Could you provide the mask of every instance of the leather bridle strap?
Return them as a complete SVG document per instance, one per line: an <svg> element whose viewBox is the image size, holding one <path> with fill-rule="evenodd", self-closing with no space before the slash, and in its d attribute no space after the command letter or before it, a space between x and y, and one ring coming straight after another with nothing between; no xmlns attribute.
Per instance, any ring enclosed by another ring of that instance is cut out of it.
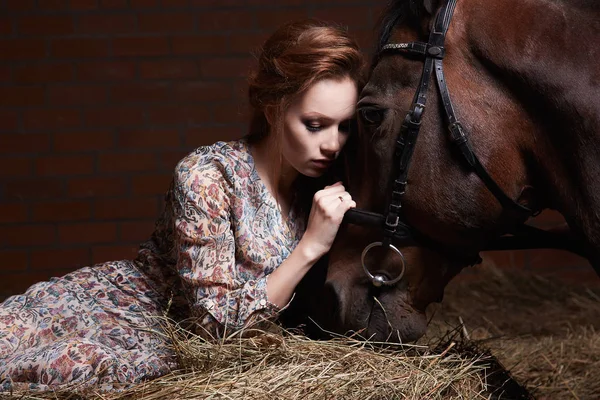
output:
<svg viewBox="0 0 600 400"><path fill-rule="evenodd" d="M424 57L424 66L419 86L415 94L410 110L404 120L396 142L395 158L395 172L396 178L393 182L391 195L385 219L383 244L389 245L399 225L402 206L401 201L406 189L408 172L421 124L422 115L425 109L431 76L434 68L438 87L446 116L451 140L458 148L469 166L478 175L485 185L505 209L512 209L524 214L525 217L532 214L531 210L516 202L509 197L490 176L473 151L461 125L457 118L444 77L443 65L445 37L456 5L456 0L449 0L440 10L430 34L428 43L416 42L387 44L382 47L382 51L394 51L418 55Z"/></svg>

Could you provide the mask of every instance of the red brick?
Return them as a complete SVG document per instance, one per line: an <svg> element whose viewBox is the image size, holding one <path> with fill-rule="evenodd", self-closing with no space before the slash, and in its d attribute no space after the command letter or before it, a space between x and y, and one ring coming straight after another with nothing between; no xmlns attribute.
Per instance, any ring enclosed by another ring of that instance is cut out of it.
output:
<svg viewBox="0 0 600 400"><path fill-rule="evenodd" d="M173 91L175 100L183 103L206 102L212 102L232 99L232 88L230 83L226 82L187 81L183 82L175 83Z"/></svg>
<svg viewBox="0 0 600 400"><path fill-rule="evenodd" d="M222 7L239 6L241 2L238 0L190 0L190 5L194 7L211 7L218 6ZM273 5L273 0L267 5Z"/></svg>
<svg viewBox="0 0 600 400"><path fill-rule="evenodd" d="M187 36L175 36L171 38L172 52L176 55L198 55L217 54L221 55L229 52L229 44L230 40L227 35L193 36L185 35Z"/></svg>
<svg viewBox="0 0 600 400"><path fill-rule="evenodd" d="M43 10L50 10L55 11L66 10L68 9L68 5L66 0L38 0L37 3L37 8Z"/></svg>
<svg viewBox="0 0 600 400"><path fill-rule="evenodd" d="M154 230L155 226L155 220L149 220L147 221L141 221L121 222L121 240L125 242L134 242L141 243L149 240Z"/></svg>
<svg viewBox="0 0 600 400"><path fill-rule="evenodd" d="M63 39L56 39L51 41L50 50L52 57L61 58L90 58L107 57L109 53L108 41L106 39L86 38L67 38Z"/></svg>
<svg viewBox="0 0 600 400"><path fill-rule="evenodd" d="M161 0L160 2L162 7L164 8L171 7L187 7L189 4L189 0Z"/></svg>
<svg viewBox="0 0 600 400"><path fill-rule="evenodd" d="M50 224L40 224L36 225L0 226L0 248L5 247L25 247L50 245L56 243L56 230L54 225Z"/></svg>
<svg viewBox="0 0 600 400"><path fill-rule="evenodd" d="M238 139L242 137L245 133L240 128L232 127L212 127L208 128L204 127L205 128L191 128L186 130L185 135L185 148L194 148L205 145L209 145L219 140L226 141Z"/></svg>
<svg viewBox="0 0 600 400"><path fill-rule="evenodd" d="M62 201L60 202L39 203L32 206L32 220L35 222L54 222L75 221L88 220L91 216L91 205L89 201Z"/></svg>
<svg viewBox="0 0 600 400"><path fill-rule="evenodd" d="M108 127L131 126L140 125L144 124L144 110L139 108L110 107L112 108L99 108L87 110L85 114L85 120L87 125L97 127Z"/></svg>
<svg viewBox="0 0 600 400"><path fill-rule="evenodd" d="M12 70L11 66L4 65L0 65L0 82L7 83L12 81Z"/></svg>
<svg viewBox="0 0 600 400"><path fill-rule="evenodd" d="M159 162L160 160L159 167L160 171L165 171L170 172L174 171L175 167L179 161L190 153L187 151L166 151L162 153L161 152Z"/></svg>
<svg viewBox="0 0 600 400"><path fill-rule="evenodd" d="M144 130L123 131L119 133L118 147L125 149L161 149L173 147L179 147L181 141L177 130L172 130L146 129Z"/></svg>
<svg viewBox="0 0 600 400"><path fill-rule="evenodd" d="M36 154L34 153L44 152L50 149L50 139L48 134L14 134L10 135L0 135L0 154L4 153L6 154L23 153Z"/></svg>
<svg viewBox="0 0 600 400"><path fill-rule="evenodd" d="M74 66L70 63L59 63L54 62L50 63L38 63L31 65L15 66L13 72L14 82L27 84L34 83L52 83L72 81L74 76Z"/></svg>
<svg viewBox="0 0 600 400"><path fill-rule="evenodd" d="M57 35L68 35L74 33L73 18L69 15L35 15L33 16L25 16L18 19L17 24L17 31L20 36L27 35L52 36Z"/></svg>
<svg viewBox="0 0 600 400"><path fill-rule="evenodd" d="M58 227L58 234L60 243L65 244L81 244L104 243L114 242L117 238L117 224L110 222L99 222L97 223L81 223L63 224Z"/></svg>
<svg viewBox="0 0 600 400"><path fill-rule="evenodd" d="M111 89L111 102L118 103L154 103L159 102L161 103L170 102L172 97L171 83L155 82L143 82L141 83L135 83L119 85L114 85Z"/></svg>
<svg viewBox="0 0 600 400"><path fill-rule="evenodd" d="M188 60L161 60L157 61L145 61L140 63L140 74L142 79L182 79L197 78L199 73L196 62Z"/></svg>
<svg viewBox="0 0 600 400"><path fill-rule="evenodd" d="M230 104L222 104L216 107L213 116L213 122L227 124L245 124L249 121L249 117L248 106L244 104L240 103L234 103Z"/></svg>
<svg viewBox="0 0 600 400"><path fill-rule="evenodd" d="M54 85L48 87L48 102L51 104L72 105L88 105L105 104L108 100L108 91L106 86L86 85L69 86L63 85Z"/></svg>
<svg viewBox="0 0 600 400"><path fill-rule="evenodd" d="M118 57L125 56L156 56L169 54L169 45L167 37L124 37L113 39L113 55Z"/></svg>
<svg viewBox="0 0 600 400"><path fill-rule="evenodd" d="M131 177L131 186L133 195L162 195L167 192L171 181L173 177L173 174L158 174L135 176Z"/></svg>
<svg viewBox="0 0 600 400"><path fill-rule="evenodd" d="M85 11L94 10L98 8L98 0L70 0L70 10Z"/></svg>
<svg viewBox="0 0 600 400"><path fill-rule="evenodd" d="M64 190L61 180L57 179L21 179L19 180L5 183L5 198L10 200L14 199L21 200L37 200L54 199L62 197Z"/></svg>
<svg viewBox="0 0 600 400"><path fill-rule="evenodd" d="M245 11L218 10L213 11L203 11L198 14L198 31L208 31L213 33L219 31L249 30L254 28L254 18L253 11L243 10Z"/></svg>
<svg viewBox="0 0 600 400"><path fill-rule="evenodd" d="M0 40L0 60L5 61L12 60L17 61L42 59L46 57L46 51L45 42L43 38L35 39L4 39Z"/></svg>
<svg viewBox="0 0 600 400"><path fill-rule="evenodd" d="M365 28L372 28L372 15L370 7L364 6L345 6L343 7L339 7L319 8L314 11L312 16L318 19L335 23L351 27L355 29L362 27Z"/></svg>
<svg viewBox="0 0 600 400"><path fill-rule="evenodd" d="M83 132L65 133L58 133L54 134L54 150L60 152L98 151L113 148L114 144L114 134L109 131L81 131Z"/></svg>
<svg viewBox="0 0 600 400"><path fill-rule="evenodd" d="M199 61L200 73L202 78L230 78L245 77L254 68L254 59L237 57L235 58L212 58Z"/></svg>
<svg viewBox="0 0 600 400"><path fill-rule="evenodd" d="M365 50L372 49L375 45L377 38L376 33L371 29L366 29L362 30L354 30L350 33L350 37L356 40L360 48Z"/></svg>
<svg viewBox="0 0 600 400"><path fill-rule="evenodd" d="M13 20L9 18L5 17L0 17L0 35L10 36L13 32Z"/></svg>
<svg viewBox="0 0 600 400"><path fill-rule="evenodd" d="M203 105L198 106L190 105L186 106L172 106L154 107L148 110L149 124L160 125L171 125L175 126L180 125L192 125L204 123L212 120L210 108Z"/></svg>
<svg viewBox="0 0 600 400"><path fill-rule="evenodd" d="M74 128L81 125L81 117L79 109L48 109L31 109L24 111L23 118L23 122L25 130L56 130L64 128Z"/></svg>
<svg viewBox="0 0 600 400"><path fill-rule="evenodd" d="M130 0L130 6L135 9L138 8L153 8L157 6L158 6L158 0Z"/></svg>
<svg viewBox="0 0 600 400"><path fill-rule="evenodd" d="M0 177L9 177L13 178L30 176L32 171L32 161L30 158L20 157L19 158L13 157L10 158L6 157L0 157Z"/></svg>
<svg viewBox="0 0 600 400"><path fill-rule="evenodd" d="M127 8L128 4L127 5L127 0L100 0L100 4L102 8L113 9L120 9Z"/></svg>
<svg viewBox="0 0 600 400"><path fill-rule="evenodd" d="M28 253L24 251L2 250L0 253L0 271L2 271L1 277L3 277L7 272L24 271L28 269Z"/></svg>
<svg viewBox="0 0 600 400"><path fill-rule="evenodd" d="M131 260L135 258L137 254L139 248L137 245L133 245L129 246L124 245L122 246L94 246L92 249L92 261L94 264L114 261L127 260Z"/></svg>
<svg viewBox="0 0 600 400"><path fill-rule="evenodd" d="M95 218L103 220L120 219L130 219L153 218L157 217L158 213L158 203L155 197L149 198L123 199L100 199L95 201L94 210L94 214Z"/></svg>
<svg viewBox="0 0 600 400"><path fill-rule="evenodd" d="M155 154L149 153L134 153L130 154L126 153L101 153L99 156L99 168L101 172L135 172L146 171L148 172L155 171L157 166Z"/></svg>
<svg viewBox="0 0 600 400"><path fill-rule="evenodd" d="M70 269L80 268L91 264L91 253L89 248L83 248L52 249L36 250L31 252L31 268L36 271L66 268L72 268Z"/></svg>
<svg viewBox="0 0 600 400"><path fill-rule="evenodd" d="M37 176L42 176L79 175L92 173L94 168L94 158L89 155L54 155L50 156L39 157L35 161L35 168Z"/></svg>
<svg viewBox="0 0 600 400"><path fill-rule="evenodd" d="M45 91L43 87L39 86L0 86L0 107L16 107L39 106L44 104L45 100ZM2 150L0 145L0 147L0 153Z"/></svg>
<svg viewBox="0 0 600 400"><path fill-rule="evenodd" d="M564 269L571 269L579 267L589 266L590 265L587 259L581 257L575 254L565 251L559 250L540 249L529 251L529 265L532 271L538 271Z"/></svg>
<svg viewBox="0 0 600 400"><path fill-rule="evenodd" d="M162 12L155 14L138 14L138 25L140 32L153 33L165 33L186 32L190 32L194 31L195 23L194 19L195 13L170 13Z"/></svg>
<svg viewBox="0 0 600 400"><path fill-rule="evenodd" d="M113 14L109 15L97 14L91 14L87 15L80 15L78 23L78 32L85 34L123 34L136 32L136 16L133 14Z"/></svg>
<svg viewBox="0 0 600 400"><path fill-rule="evenodd" d="M32 10L36 8L35 0L5 0L5 6L8 11L28 11Z"/></svg>
<svg viewBox="0 0 600 400"><path fill-rule="evenodd" d="M121 227L121 241L130 242L142 242L148 240L154 230L155 225L155 221L153 220L141 221L129 221L120 223Z"/></svg>
<svg viewBox="0 0 600 400"><path fill-rule="evenodd" d="M244 55L253 54L259 55L261 47L269 36L270 33L263 32L261 33L252 33L232 35L230 39L231 39L231 45L230 49L231 53L243 53Z"/></svg>
<svg viewBox="0 0 600 400"><path fill-rule="evenodd" d="M27 206L21 203L0 203L0 224L17 223L22 223L27 222L28 218L28 213Z"/></svg>
<svg viewBox="0 0 600 400"><path fill-rule="evenodd" d="M18 130L19 118L19 112L12 110L4 110L0 109L0 121L3 121L0 125L0 132L9 132Z"/></svg>
<svg viewBox="0 0 600 400"><path fill-rule="evenodd" d="M89 63L83 63L78 65L77 75L80 81L118 81L134 79L136 74L136 66L134 62L126 61L116 61L102 62Z"/></svg>
<svg viewBox="0 0 600 400"><path fill-rule="evenodd" d="M303 8L298 9L268 10L262 11L257 13L257 24L259 29L273 30L287 22L299 20L309 17L307 9Z"/></svg>
<svg viewBox="0 0 600 400"><path fill-rule="evenodd" d="M85 116L87 124L92 126L109 127L131 126L142 125L144 124L144 109L139 108L110 107L112 108L100 108L88 110Z"/></svg>
<svg viewBox="0 0 600 400"><path fill-rule="evenodd" d="M97 198L118 196L122 196L126 194L128 189L127 179L120 177L92 177L90 178L74 178L69 180L67 186L67 193L69 197L75 198L88 197Z"/></svg>

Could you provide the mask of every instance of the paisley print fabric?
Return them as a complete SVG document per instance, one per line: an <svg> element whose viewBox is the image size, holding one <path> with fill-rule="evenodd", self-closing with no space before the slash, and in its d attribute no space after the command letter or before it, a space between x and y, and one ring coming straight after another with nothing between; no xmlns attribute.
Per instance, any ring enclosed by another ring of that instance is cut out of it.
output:
<svg viewBox="0 0 600 400"><path fill-rule="evenodd" d="M103 390L117 390L167 373L176 366L175 357L156 317L166 314L203 334L219 337L253 323L276 317L280 310L267 300L266 285L269 274L281 264L295 247L304 231L304 217L295 214L295 206L284 218L275 200L258 177L247 142L243 139L235 142L220 142L197 149L178 163L163 212L150 239L141 245L137 259L109 262L83 268L61 277L33 285L24 294L10 297L0 305L0 390L28 389L35 390L99 387Z"/></svg>

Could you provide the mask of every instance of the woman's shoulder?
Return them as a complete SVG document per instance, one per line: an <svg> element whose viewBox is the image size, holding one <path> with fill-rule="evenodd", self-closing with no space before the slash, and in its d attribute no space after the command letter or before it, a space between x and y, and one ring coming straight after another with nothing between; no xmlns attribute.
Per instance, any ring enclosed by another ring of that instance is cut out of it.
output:
<svg viewBox="0 0 600 400"><path fill-rule="evenodd" d="M198 147L179 161L175 169L175 175L178 181L182 183L191 179L195 181L202 180L215 180L232 181L237 172L241 169L251 168L252 161L245 138L232 141L219 141L209 145Z"/></svg>

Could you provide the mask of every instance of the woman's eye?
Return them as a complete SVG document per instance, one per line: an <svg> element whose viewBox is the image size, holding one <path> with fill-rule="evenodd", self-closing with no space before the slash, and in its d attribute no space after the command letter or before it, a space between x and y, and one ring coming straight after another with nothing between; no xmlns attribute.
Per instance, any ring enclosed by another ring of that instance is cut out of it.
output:
<svg viewBox="0 0 600 400"><path fill-rule="evenodd" d="M370 107L368 108L364 108L359 111L359 114L363 122L368 125L379 125L383 121L385 114L385 110L378 108Z"/></svg>
<svg viewBox="0 0 600 400"><path fill-rule="evenodd" d="M322 126L314 123L305 123L306 129L312 132L316 132L321 130L322 128Z"/></svg>

